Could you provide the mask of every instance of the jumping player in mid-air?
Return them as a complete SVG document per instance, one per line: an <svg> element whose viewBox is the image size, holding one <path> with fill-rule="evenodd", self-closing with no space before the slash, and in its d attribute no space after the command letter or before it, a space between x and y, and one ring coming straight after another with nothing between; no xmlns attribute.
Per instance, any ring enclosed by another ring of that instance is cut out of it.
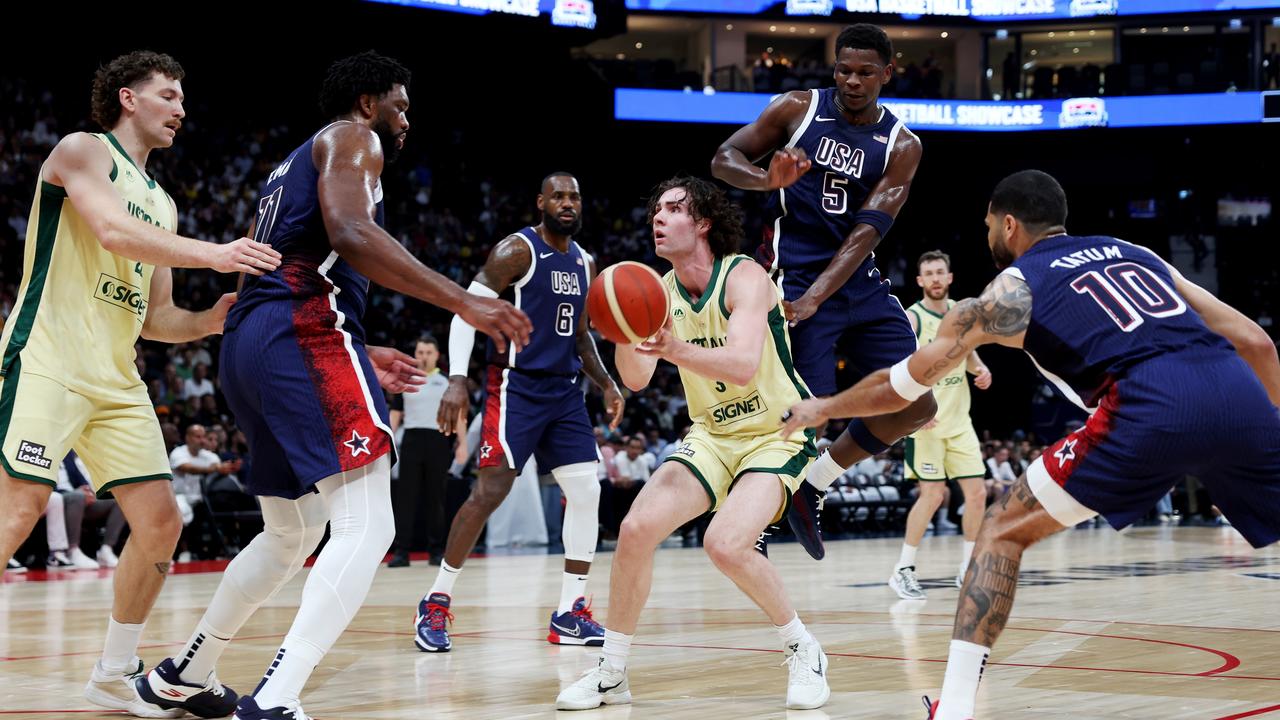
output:
<svg viewBox="0 0 1280 720"><path fill-rule="evenodd" d="M768 106L754 122L738 130L720 147L711 165L714 176L739 188L771 192L763 261L784 293L784 306L795 346L796 368L816 396L835 393L835 344L848 333L856 342L849 363L859 378L908 356L918 345L904 310L876 269L873 251L889 230L903 206L921 157L921 141L878 101L881 89L894 73L892 44L884 31L874 25L858 24L845 28L837 38L833 88L785 93ZM825 554L817 522L820 499L837 477L859 460L884 452L892 443L925 425L936 412L932 395L926 394L905 408L877 417L855 418L833 445L814 463L789 512L789 520L799 540L815 559ZM770 153L774 153L767 171L753 164Z"/></svg>

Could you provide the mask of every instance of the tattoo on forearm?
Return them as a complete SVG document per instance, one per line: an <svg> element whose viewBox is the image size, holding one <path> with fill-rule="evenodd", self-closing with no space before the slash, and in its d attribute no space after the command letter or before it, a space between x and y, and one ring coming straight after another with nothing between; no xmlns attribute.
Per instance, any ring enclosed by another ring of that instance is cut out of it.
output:
<svg viewBox="0 0 1280 720"><path fill-rule="evenodd" d="M154 567L161 576L165 576L170 572L171 562L159 562L154 564Z"/></svg>
<svg viewBox="0 0 1280 720"><path fill-rule="evenodd" d="M578 353L582 363L582 370L593 383L603 391L608 388L613 381L604 366L595 343L589 332L582 331L578 333L577 346Z"/></svg>

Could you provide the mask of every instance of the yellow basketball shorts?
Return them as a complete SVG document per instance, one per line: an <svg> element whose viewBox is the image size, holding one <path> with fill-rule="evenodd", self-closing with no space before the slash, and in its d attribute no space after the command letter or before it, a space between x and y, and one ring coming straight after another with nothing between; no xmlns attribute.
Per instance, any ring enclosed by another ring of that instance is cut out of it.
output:
<svg viewBox="0 0 1280 720"><path fill-rule="evenodd" d="M16 478L56 486L59 466L69 451L74 448L88 470L93 488L102 497L121 484L172 478L169 462L158 419L143 386L113 399L92 398L72 390L52 378L23 369L17 359L4 378L0 378L0 456L7 474Z"/></svg>
<svg viewBox="0 0 1280 720"><path fill-rule="evenodd" d="M809 467L818 454L812 438L812 431L807 431L803 440L782 437L775 433L755 436L739 436L708 433L704 426L695 424L684 440L665 461L679 463L689 468L710 496L712 512L719 508L738 479L749 472L776 474L785 488L785 499L774 518L775 522L783 516L792 495L799 487Z"/></svg>
<svg viewBox="0 0 1280 720"><path fill-rule="evenodd" d="M905 476L909 479L928 481L941 481L985 476L985 468L978 439L971 426L960 433L947 437L937 437L928 432L921 432L905 439Z"/></svg>

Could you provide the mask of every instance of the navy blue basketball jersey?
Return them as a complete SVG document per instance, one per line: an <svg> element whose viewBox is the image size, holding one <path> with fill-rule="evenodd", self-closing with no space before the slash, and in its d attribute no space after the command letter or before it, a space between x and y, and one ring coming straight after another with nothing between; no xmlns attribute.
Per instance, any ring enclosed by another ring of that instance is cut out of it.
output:
<svg viewBox="0 0 1280 720"><path fill-rule="evenodd" d="M489 347L490 363L531 372L571 376L579 373L581 362L576 345L578 325L584 309L588 283L588 256L574 241L570 241L568 252L561 253L543 240L533 227L526 227L515 234L528 244L531 252L531 264L527 273L502 293L502 297L527 314L534 329L528 345L518 352L512 344L504 354L498 354L490 340Z"/></svg>
<svg viewBox="0 0 1280 720"><path fill-rule="evenodd" d="M846 120L835 103L835 88L812 90L808 111L786 146L803 148L813 165L794 185L773 192L769 200L765 241L772 251L772 261L768 269L825 268L855 226L854 217L886 170L892 148L904 124L882 105L879 121L868 125L853 125Z"/></svg>
<svg viewBox="0 0 1280 720"><path fill-rule="evenodd" d="M364 332L360 321L365 311L369 281L341 258L332 247L325 228L318 197L318 172L312 157L314 139L330 125L318 132L296 149L269 176L261 192L254 231L255 239L270 245L283 255L281 265L274 271L260 277L246 276L237 301L228 314L228 326L233 327L256 305L274 300L289 300L299 304L311 301L319 312L341 313L341 325L357 342L364 342ZM381 181L375 189L376 221L382 227L385 223ZM327 302L315 303L320 298Z"/></svg>
<svg viewBox="0 0 1280 720"><path fill-rule="evenodd" d="M1027 281L1032 295L1032 314L1023 347L1043 373L1066 397L1088 411L1097 407L1100 397L1132 368L1151 359L1173 356L1206 358L1234 356L1235 350L1222 336L1210 331L1196 311L1175 291L1173 275L1165 262L1148 249L1108 236L1081 237L1060 235L1040 241L1004 271Z"/></svg>

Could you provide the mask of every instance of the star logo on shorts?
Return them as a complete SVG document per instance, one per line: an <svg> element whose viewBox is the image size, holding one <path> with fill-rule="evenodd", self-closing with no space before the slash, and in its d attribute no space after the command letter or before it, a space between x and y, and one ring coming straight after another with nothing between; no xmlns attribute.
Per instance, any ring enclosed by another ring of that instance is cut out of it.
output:
<svg viewBox="0 0 1280 720"><path fill-rule="evenodd" d="M1064 442L1062 446L1054 454L1058 461L1060 466L1072 461L1076 458L1075 447L1078 441L1077 439L1071 439Z"/></svg>
<svg viewBox="0 0 1280 720"><path fill-rule="evenodd" d="M480 454L481 459L489 459L493 448L490 444L486 443L479 448Z"/></svg>
<svg viewBox="0 0 1280 720"><path fill-rule="evenodd" d="M353 430L351 439L342 443L351 450L352 457L358 457L361 453L368 454L372 454L367 445L369 438L360 436L358 431Z"/></svg>

